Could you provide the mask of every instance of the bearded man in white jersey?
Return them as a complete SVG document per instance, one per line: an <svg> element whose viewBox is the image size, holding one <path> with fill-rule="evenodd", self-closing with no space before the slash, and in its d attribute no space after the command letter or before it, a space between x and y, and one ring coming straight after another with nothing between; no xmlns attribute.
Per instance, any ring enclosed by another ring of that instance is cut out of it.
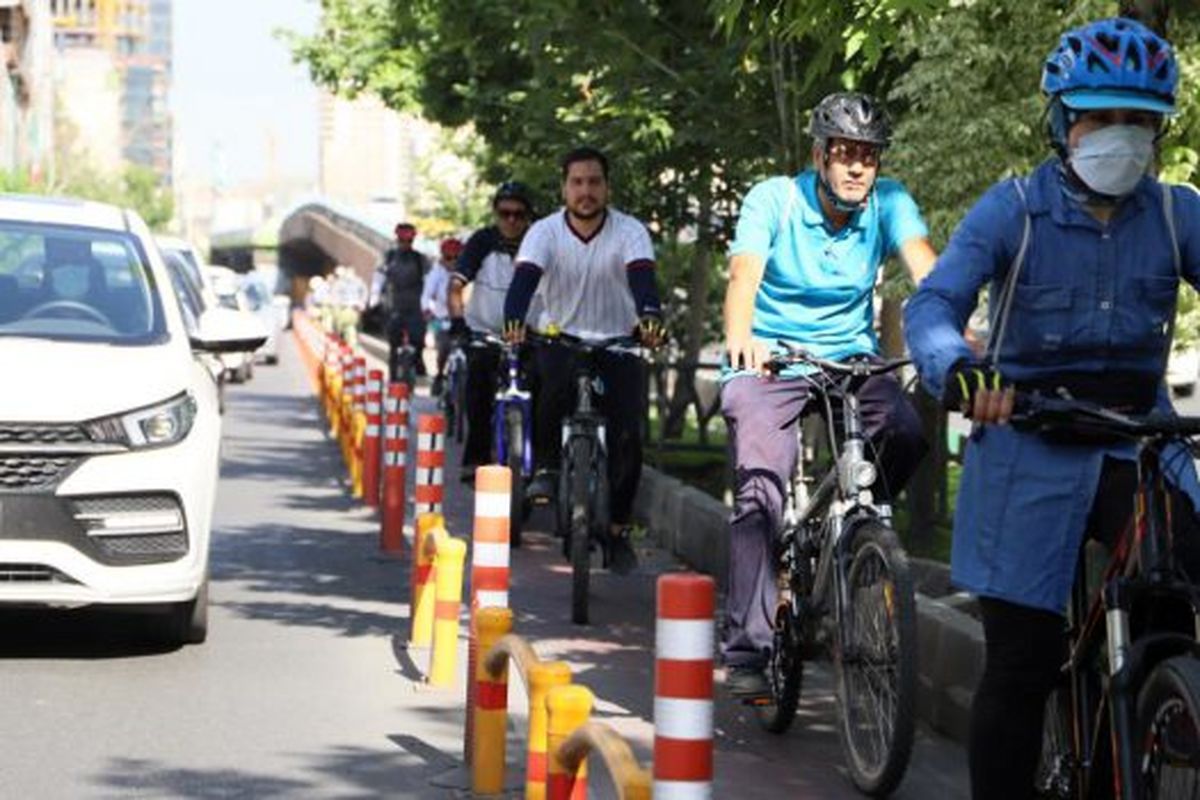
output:
<svg viewBox="0 0 1200 800"><path fill-rule="evenodd" d="M609 206L608 160L598 149L583 147L571 151L562 160L562 192L565 208L533 224L522 241L505 304L505 334L511 341L523 341L526 315L535 291L544 305L535 326L544 333L558 333L592 342L636 333L644 346L657 347L662 341L661 307L656 285L653 247L646 227L635 218ZM603 390L596 399L605 418L612 527L604 560L616 572L628 572L637 562L629 542L631 514L642 465L640 427L645 401L641 361L633 354L610 351L598 352L595 362ZM560 425L575 405L575 352L552 340L538 348L534 360L539 389L533 440L537 472L528 492L534 502L552 497L561 453Z"/></svg>

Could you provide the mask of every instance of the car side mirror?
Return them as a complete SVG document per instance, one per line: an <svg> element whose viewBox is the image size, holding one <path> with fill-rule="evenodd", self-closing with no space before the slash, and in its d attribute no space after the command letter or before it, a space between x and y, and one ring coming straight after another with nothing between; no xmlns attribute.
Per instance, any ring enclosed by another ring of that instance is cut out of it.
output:
<svg viewBox="0 0 1200 800"><path fill-rule="evenodd" d="M213 307L205 310L200 316L196 332L189 337L190 346L195 351L211 353L250 352L256 350L266 342L268 334L261 322L252 314L238 310L219 307Z"/></svg>

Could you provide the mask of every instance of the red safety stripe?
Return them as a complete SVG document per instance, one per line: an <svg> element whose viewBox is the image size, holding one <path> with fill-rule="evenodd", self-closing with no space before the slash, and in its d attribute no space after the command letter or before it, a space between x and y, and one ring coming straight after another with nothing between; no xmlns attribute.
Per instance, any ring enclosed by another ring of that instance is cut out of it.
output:
<svg viewBox="0 0 1200 800"><path fill-rule="evenodd" d="M432 565L427 564L416 566L415 581L418 584L423 584L428 582L432 571Z"/></svg>
<svg viewBox="0 0 1200 800"><path fill-rule="evenodd" d="M471 574L471 582L472 592L480 590L507 591L510 585L510 570L502 567L472 567Z"/></svg>
<svg viewBox="0 0 1200 800"><path fill-rule="evenodd" d="M654 778L660 780L699 781L710 781L713 775L713 744L711 740L682 740L656 736L654 741L653 762Z"/></svg>
<svg viewBox="0 0 1200 800"><path fill-rule="evenodd" d="M689 573L677 573L661 576L658 582L657 616L661 618L678 619L710 619L714 616L715 600L714 584L711 577Z"/></svg>
<svg viewBox="0 0 1200 800"><path fill-rule="evenodd" d="M416 463L418 467L430 469L445 467L445 455L444 451L438 450L431 451L418 449L416 455Z"/></svg>
<svg viewBox="0 0 1200 800"><path fill-rule="evenodd" d="M435 618L443 620L457 620L460 612L460 602L456 600L452 601L437 600L435 603Z"/></svg>
<svg viewBox="0 0 1200 800"><path fill-rule="evenodd" d="M655 696L671 698L707 700L713 698L713 664L711 659L693 661L661 659L656 661L655 670Z"/></svg>
<svg viewBox="0 0 1200 800"><path fill-rule="evenodd" d="M505 710L507 706L507 683L492 681L476 681L475 705L480 710Z"/></svg>

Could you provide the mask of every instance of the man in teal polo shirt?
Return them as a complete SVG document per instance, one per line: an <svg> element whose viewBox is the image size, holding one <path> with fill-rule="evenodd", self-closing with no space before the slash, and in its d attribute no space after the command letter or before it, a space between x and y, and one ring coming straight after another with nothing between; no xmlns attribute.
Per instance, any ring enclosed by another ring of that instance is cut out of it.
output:
<svg viewBox="0 0 1200 800"><path fill-rule="evenodd" d="M757 184L744 198L731 251L730 279L725 298L725 330L729 365L723 377L722 408L736 457L734 510L731 517L729 578L722 650L732 693L751 698L768 692L763 672L770 652L777 594L774 548L781 521L786 484L797 457L795 438L789 431L809 400L811 388L798 369L773 378L763 371L780 339L794 343L823 358L839 360L854 356L877 357L879 347L873 324L873 293L881 263L897 254L917 283L937 259L916 204L900 182L877 177L881 154L890 141L890 127L882 108L868 95L841 92L823 99L813 111L810 132L813 138L812 168L795 177L775 177ZM919 420L894 376L870 378L859 393L863 422L880 461L884 497L897 493L911 475L926 449Z"/></svg>

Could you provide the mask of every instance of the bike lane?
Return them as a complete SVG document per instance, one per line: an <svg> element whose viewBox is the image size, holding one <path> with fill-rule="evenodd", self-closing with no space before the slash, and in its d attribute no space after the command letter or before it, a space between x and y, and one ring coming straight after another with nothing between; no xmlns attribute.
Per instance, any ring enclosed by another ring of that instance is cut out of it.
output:
<svg viewBox="0 0 1200 800"><path fill-rule="evenodd" d="M514 632L528 639L542 660L561 659L571 665L574 682L589 687L597 699L592 718L609 724L627 739L643 765L650 766L653 743L655 588L657 576L687 566L643 540L638 542L639 569L624 577L594 567L591 578L591 624L582 627L570 623L571 566L562 555L561 542L553 536L553 514L546 508L536 510L526 525L524 546L512 552L510 604L514 612ZM806 669L800 710L790 732L773 736L759 728L754 710L723 695L719 671L714 711L714 798L768 798L791 797L819 800L860 797L843 769L829 666L821 662ZM966 759L963 747L919 726L912 761L895 798L968 798ZM469 540L474 508L474 492L458 480L459 449L451 437L447 444L445 502L446 525L451 534ZM518 677L509 674L509 785L520 786L523 762L526 698ZM592 797L615 797L599 764L590 769ZM457 715L462 713L465 645L460 660L460 688L452 693L438 693ZM402 651L408 662L407 681L427 662L424 650ZM448 786L462 782L462 770L451 768L445 775L433 777L433 784ZM415 413L434 411L434 401L421 390L413 408ZM413 689L431 700L435 693L417 683ZM446 755L459 759L462 748L457 742Z"/></svg>

